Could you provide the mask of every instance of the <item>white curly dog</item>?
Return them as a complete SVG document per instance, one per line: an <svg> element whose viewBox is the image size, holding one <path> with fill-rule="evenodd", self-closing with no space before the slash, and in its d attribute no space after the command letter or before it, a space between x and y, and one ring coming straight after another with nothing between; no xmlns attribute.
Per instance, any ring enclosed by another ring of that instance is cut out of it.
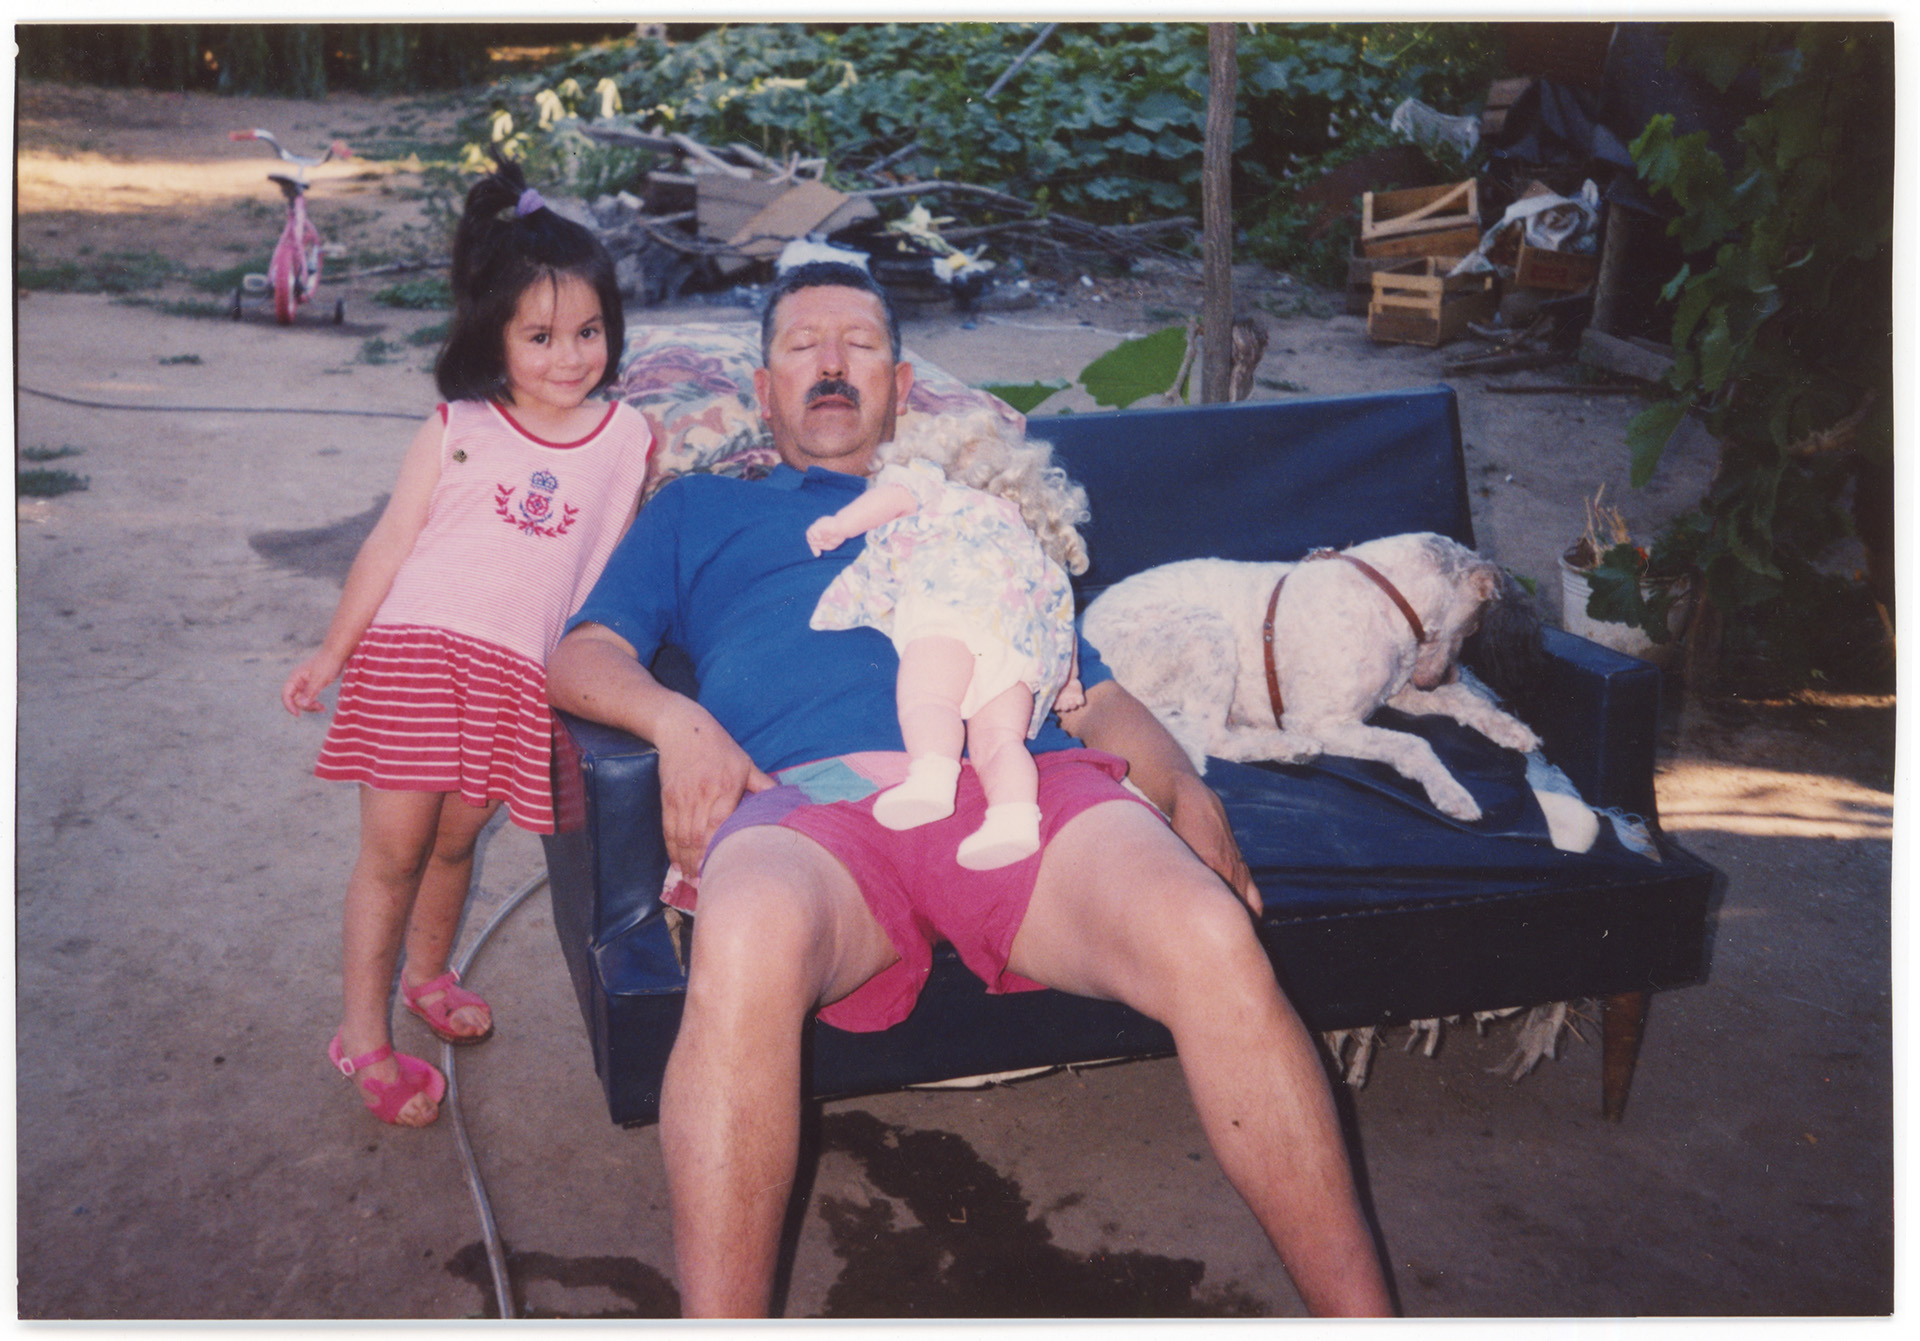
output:
<svg viewBox="0 0 1920 1341"><path fill-rule="evenodd" d="M1499 566L1440 534L1414 533L1368 541L1343 551L1321 550L1294 564L1202 559L1176 562L1136 574L1107 589L1085 610L1083 630L1121 684L1157 716L1203 772L1208 753L1227 760L1306 762L1322 752L1382 762L1421 785L1440 812L1469 822L1482 811L1423 739L1364 723L1382 704L1412 715L1442 715L1476 730L1501 746L1528 753L1541 745L1533 730L1457 678L1462 643L1484 628L1510 640L1539 639L1539 626L1514 582Z"/></svg>

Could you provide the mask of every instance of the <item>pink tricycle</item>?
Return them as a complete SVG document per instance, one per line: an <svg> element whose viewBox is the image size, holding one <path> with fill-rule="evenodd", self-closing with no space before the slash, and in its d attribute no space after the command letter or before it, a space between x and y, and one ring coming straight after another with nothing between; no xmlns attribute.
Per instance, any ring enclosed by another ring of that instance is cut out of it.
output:
<svg viewBox="0 0 1920 1341"><path fill-rule="evenodd" d="M232 141L255 140L266 142L282 160L296 165L297 174L271 173L268 178L279 186L288 204L287 220L271 258L268 274L247 274L231 295L231 317L240 319L242 294L272 291L276 319L282 324L291 324L299 307L309 301L320 283L324 243L308 217L304 198L307 190L306 170L336 158L352 157L351 150L343 143L335 140L319 158L296 155L285 149L269 131L256 129L230 131ZM332 316L334 325L343 322L344 302L336 300Z"/></svg>

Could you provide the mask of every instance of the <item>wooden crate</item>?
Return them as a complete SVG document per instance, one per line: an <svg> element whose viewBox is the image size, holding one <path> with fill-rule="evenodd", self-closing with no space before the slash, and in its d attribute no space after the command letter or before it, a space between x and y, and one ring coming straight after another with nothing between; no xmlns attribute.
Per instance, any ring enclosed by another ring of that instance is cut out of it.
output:
<svg viewBox="0 0 1920 1341"><path fill-rule="evenodd" d="M1455 277L1445 274L1454 262L1450 259L1426 258L1373 274L1373 294L1368 313L1368 336L1380 343L1413 343L1437 348L1464 333L1470 322L1490 320L1498 311L1499 295L1494 274L1486 272Z"/></svg>
<svg viewBox="0 0 1920 1341"><path fill-rule="evenodd" d="M1364 317L1368 313L1372 299L1372 276L1379 271L1406 265L1410 258L1402 256L1365 257L1360 254L1357 242L1349 258L1345 310L1348 314Z"/></svg>
<svg viewBox="0 0 1920 1341"><path fill-rule="evenodd" d="M1532 247L1522 241L1516 264L1514 283L1517 287L1571 291L1586 289L1594 280L1598 269L1598 255L1565 252Z"/></svg>
<svg viewBox="0 0 1920 1341"><path fill-rule="evenodd" d="M1363 193L1360 250L1363 257L1460 257L1476 249L1482 233L1476 179L1457 183L1398 191Z"/></svg>

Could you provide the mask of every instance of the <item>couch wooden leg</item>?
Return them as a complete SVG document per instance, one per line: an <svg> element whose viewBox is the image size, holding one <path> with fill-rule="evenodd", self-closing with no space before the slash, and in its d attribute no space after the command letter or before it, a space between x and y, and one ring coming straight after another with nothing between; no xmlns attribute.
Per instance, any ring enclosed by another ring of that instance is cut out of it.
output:
<svg viewBox="0 0 1920 1341"><path fill-rule="evenodd" d="M1605 997L1602 1003L1602 1045L1603 1049L1602 1104L1603 1118L1616 1122L1622 1119L1626 1100L1642 1039L1650 995L1645 992L1628 992Z"/></svg>

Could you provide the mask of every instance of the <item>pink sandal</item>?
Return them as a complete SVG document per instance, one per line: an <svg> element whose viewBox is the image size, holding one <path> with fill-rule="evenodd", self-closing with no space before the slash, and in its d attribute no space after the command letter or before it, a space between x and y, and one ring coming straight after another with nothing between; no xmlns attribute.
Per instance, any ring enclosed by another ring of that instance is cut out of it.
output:
<svg viewBox="0 0 1920 1341"><path fill-rule="evenodd" d="M445 1078L435 1067L418 1058L405 1054L396 1054L389 1043L352 1059L344 1058L340 1037L337 1033L328 1047L328 1058L344 1077L352 1078L357 1072L393 1057L400 1068L400 1079L389 1083L369 1076L364 1084L358 1082L368 1110L383 1122L392 1125L403 1125L398 1120L399 1113L414 1096L424 1093L437 1104L444 1095L446 1088Z"/></svg>
<svg viewBox="0 0 1920 1341"><path fill-rule="evenodd" d="M459 980L457 971L450 969L444 974L416 988L409 988L403 978L400 985L403 1002L408 1010L422 1020L440 1040L454 1046L469 1046L484 1042L494 1034L490 1009L480 996L457 985ZM477 1006L488 1009L490 1023L485 1031L478 1034L462 1034L452 1031L451 1013L468 1006ZM423 1005L420 998L437 992L443 993L437 1001Z"/></svg>

